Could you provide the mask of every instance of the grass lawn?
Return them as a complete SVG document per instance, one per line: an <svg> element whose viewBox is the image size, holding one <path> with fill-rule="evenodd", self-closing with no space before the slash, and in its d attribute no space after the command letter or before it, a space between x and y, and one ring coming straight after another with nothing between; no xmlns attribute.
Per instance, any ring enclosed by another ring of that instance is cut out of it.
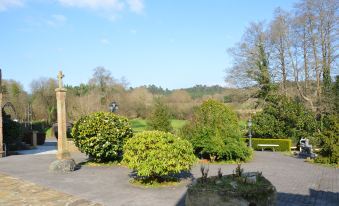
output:
<svg viewBox="0 0 339 206"><path fill-rule="evenodd" d="M147 130L147 121L142 119L134 119L130 120L131 125L134 132L139 132ZM187 122L186 120L171 119L171 124L175 131L177 131L181 129Z"/></svg>

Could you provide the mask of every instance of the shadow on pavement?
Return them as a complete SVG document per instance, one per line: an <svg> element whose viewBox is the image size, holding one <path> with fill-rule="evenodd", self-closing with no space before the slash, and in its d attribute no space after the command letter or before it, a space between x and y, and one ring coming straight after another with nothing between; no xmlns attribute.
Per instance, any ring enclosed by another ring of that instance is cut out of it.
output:
<svg viewBox="0 0 339 206"><path fill-rule="evenodd" d="M175 206L185 206L185 202L186 194L187 194L185 191L185 193L179 200Z"/></svg>
<svg viewBox="0 0 339 206"><path fill-rule="evenodd" d="M339 204L339 193L337 192L333 192L323 191L319 190L309 189L309 195L302 195L298 194L286 193L278 192L277 195L277 206L283 206L288 205L295 206L299 205L308 206L320 205L333 206L338 206Z"/></svg>
<svg viewBox="0 0 339 206"><path fill-rule="evenodd" d="M310 189L309 191L310 195L304 195L278 192L277 195L277 206L309 206L323 205L330 206L338 206L339 204L339 192L335 193L336 192L321 191ZM188 193L184 192L186 193L180 198L175 206L185 206L185 202L186 194Z"/></svg>

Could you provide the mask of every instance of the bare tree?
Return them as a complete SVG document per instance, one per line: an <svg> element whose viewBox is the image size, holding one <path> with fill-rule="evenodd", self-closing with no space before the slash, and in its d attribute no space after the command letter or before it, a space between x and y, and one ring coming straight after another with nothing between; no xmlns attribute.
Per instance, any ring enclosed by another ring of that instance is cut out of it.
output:
<svg viewBox="0 0 339 206"><path fill-rule="evenodd" d="M245 32L241 41L241 42L236 45L236 47L231 49L230 52L233 58L233 64L229 73L225 80L231 83L229 80L233 78L238 82L242 81L246 81L243 85L256 85L260 87L259 97L265 98L270 90L271 86L271 74L269 70L269 61L268 42L267 33L264 29L264 25L261 21L260 23L251 23Z"/></svg>
<svg viewBox="0 0 339 206"><path fill-rule="evenodd" d="M270 25L269 32L270 36L271 50L271 61L273 68L277 70L281 81L283 92L287 96L287 79L288 73L287 48L287 40L289 33L289 18L290 14L284 11L280 8L277 8L274 13L274 18Z"/></svg>
<svg viewBox="0 0 339 206"><path fill-rule="evenodd" d="M43 78L38 79L40 80L35 80L31 83L32 97L32 101L33 113L36 119L43 119L47 120L48 123L51 123L56 120L56 103L55 88L57 88L57 84L56 80L51 78L49 79Z"/></svg>

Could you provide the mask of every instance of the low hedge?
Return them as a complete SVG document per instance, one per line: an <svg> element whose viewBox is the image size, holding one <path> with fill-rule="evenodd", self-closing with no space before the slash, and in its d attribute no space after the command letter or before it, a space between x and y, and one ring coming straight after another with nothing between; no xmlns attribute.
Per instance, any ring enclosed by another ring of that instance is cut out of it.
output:
<svg viewBox="0 0 339 206"><path fill-rule="evenodd" d="M279 147L275 147L275 151L291 151L291 146L292 142L291 139L274 139L252 138L252 146L254 150L261 150L261 147L256 146L259 144L275 144L279 145ZM248 143L249 139L250 138L240 138L247 143ZM267 148L269 148L268 146Z"/></svg>

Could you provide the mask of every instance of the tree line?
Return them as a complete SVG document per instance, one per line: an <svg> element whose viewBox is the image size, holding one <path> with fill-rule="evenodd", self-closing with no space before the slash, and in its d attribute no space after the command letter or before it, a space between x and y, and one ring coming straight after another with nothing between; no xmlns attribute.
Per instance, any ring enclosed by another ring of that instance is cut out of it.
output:
<svg viewBox="0 0 339 206"><path fill-rule="evenodd" d="M274 18L267 23L261 22L252 22L246 30L240 42L229 50L234 62L227 72L226 81L239 87L254 86L260 89L256 96L264 100L269 93L276 92L285 96L299 97L310 109L318 114L332 112L334 108L329 102L333 101L333 95L334 79L338 72L338 1L334 0L300 0L291 11L285 11L278 7L274 12Z"/></svg>
<svg viewBox="0 0 339 206"><path fill-rule="evenodd" d="M93 74L87 83L83 83L77 86L65 85L67 92L66 100L68 120L73 121L78 119L82 116L99 111L109 111L109 104L114 101L118 103L118 113L129 118L146 118L150 116L159 98L170 110L172 118L183 119L188 119L192 113L193 109L204 101L209 98L217 99L223 101L225 95L229 93L235 93L232 89L228 91L220 86L211 86L197 85L191 88L171 90L162 88L154 85L142 86L134 88L128 86L125 80L121 81L114 78L109 70L103 67L98 67L93 70ZM4 80L3 84L4 102L11 102L14 106L17 114L17 118L21 123L31 119L35 121L46 121L50 124L56 121L56 105L55 88L58 87L56 78L40 78L31 82L31 93L24 91L23 87L19 82L12 80ZM8 114L12 114L11 109L6 109Z"/></svg>

